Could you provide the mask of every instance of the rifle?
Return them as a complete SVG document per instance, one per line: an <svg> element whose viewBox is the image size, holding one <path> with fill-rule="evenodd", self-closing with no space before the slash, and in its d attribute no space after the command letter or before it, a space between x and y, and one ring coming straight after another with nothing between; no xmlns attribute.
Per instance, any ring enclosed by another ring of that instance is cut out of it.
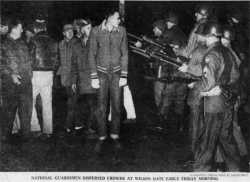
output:
<svg viewBox="0 0 250 182"><path fill-rule="evenodd" d="M161 44L156 42L149 38L145 36L140 37L130 33L127 33L128 37L130 37L136 39L138 41L147 43L155 46L162 49L165 49L166 45ZM132 42L131 40L130 42ZM135 43L134 41L133 43Z"/></svg>
<svg viewBox="0 0 250 182"><path fill-rule="evenodd" d="M153 60L159 61L166 64L169 64L175 67L180 68L178 67L182 66L183 62L179 62L178 63L177 58L174 58L167 55L166 53L157 51L150 51L130 45L129 47L133 49L131 51L144 57L150 60L155 59ZM201 77L198 77L194 75L188 73L184 73L187 75L191 78L197 81L201 79ZM185 62L186 61L189 59L185 58ZM184 58L179 58L182 59Z"/></svg>

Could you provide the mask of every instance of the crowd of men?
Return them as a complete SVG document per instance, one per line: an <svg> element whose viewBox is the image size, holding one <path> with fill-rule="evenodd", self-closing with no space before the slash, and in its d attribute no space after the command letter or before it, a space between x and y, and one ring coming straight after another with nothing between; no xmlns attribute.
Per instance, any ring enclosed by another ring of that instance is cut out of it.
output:
<svg viewBox="0 0 250 182"><path fill-rule="evenodd" d="M67 94L67 115L64 126L66 136L84 127L87 133L91 135L96 132L98 136L94 151L100 153L108 136L112 139L115 149L119 151L122 147L119 139L120 135L121 105L121 92L125 93L123 101L127 112L127 119L136 119L131 93L127 84L128 68L128 45L126 29L120 25L120 16L118 11L114 10L108 12L102 23L92 28L91 20L77 20L71 23L64 24L62 32L65 38L58 43L51 38L47 32L46 20L41 17L37 17L32 24L23 27L23 22L14 18L9 19L1 18L1 25L1 114L5 120L1 120L1 142L8 142L12 134L14 121L19 120L21 142L27 142L31 137L31 132L39 132L39 137L46 139L50 138L53 133L52 90L54 76L59 74L61 83ZM157 20L153 25L153 32L155 36L155 42L169 46L177 57L177 62L183 63L178 69L158 62L154 66L157 70L156 78L171 77L180 77L184 78L189 74L200 78L200 80L188 84L180 81L165 82L158 79L154 83L154 94L160 122L163 127L168 127L168 120L170 116L170 108L173 107L176 115L178 131L183 131L184 125L184 111L186 99L190 109L189 123L190 139L190 148L194 162L194 171L211 171L218 168L214 164L225 164L228 171L240 171L242 159L248 159L247 147L237 121L238 108L242 102L242 95L247 96L247 90L241 86L248 74L247 65L247 46L244 42L246 37L241 37L240 25L241 21L239 14L229 16L230 23L223 25L211 14L208 6L199 6L195 11L196 22L188 38L178 25L178 16L171 11L165 19ZM42 113L42 125L39 121L36 106L40 102ZM110 128L108 135L106 120L109 112ZM143 42L138 41L133 45L139 48L144 47ZM84 119L78 115L78 109L82 110ZM186 63L182 61L181 56L190 60ZM78 105L79 99L83 101L82 106ZM21 35L25 27L25 38ZM96 128L94 126L97 121Z"/></svg>

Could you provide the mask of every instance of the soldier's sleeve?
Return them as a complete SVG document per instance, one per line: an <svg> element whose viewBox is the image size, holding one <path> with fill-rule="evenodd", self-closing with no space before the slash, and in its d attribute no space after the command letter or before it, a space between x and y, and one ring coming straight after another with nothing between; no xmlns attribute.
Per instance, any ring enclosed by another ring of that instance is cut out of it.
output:
<svg viewBox="0 0 250 182"><path fill-rule="evenodd" d="M196 76L202 76L202 67L201 65L202 55L200 54L196 51L192 54L192 56L188 64L188 71L187 69L188 73L189 73Z"/></svg>
<svg viewBox="0 0 250 182"><path fill-rule="evenodd" d="M90 39L89 46L88 59L91 71L91 79L93 79L98 78L96 65L96 61L97 47L97 31L94 27L92 31L91 31L89 39Z"/></svg>
<svg viewBox="0 0 250 182"><path fill-rule="evenodd" d="M128 50L127 35L126 30L127 29L123 28L123 35L121 45L121 77L127 77L128 71Z"/></svg>
<svg viewBox="0 0 250 182"><path fill-rule="evenodd" d="M204 80L203 81L203 90L201 91L208 91L214 87L216 86L216 82L218 79L218 74L221 64L219 56L215 54L211 53L206 56L204 62L205 60L205 65L203 69Z"/></svg>

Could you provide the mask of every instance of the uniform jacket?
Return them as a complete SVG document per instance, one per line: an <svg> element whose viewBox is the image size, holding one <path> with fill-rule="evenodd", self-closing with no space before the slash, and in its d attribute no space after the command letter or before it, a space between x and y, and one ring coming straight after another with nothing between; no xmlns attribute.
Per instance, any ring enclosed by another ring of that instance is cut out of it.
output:
<svg viewBox="0 0 250 182"><path fill-rule="evenodd" d="M193 29L192 29L190 34L188 40L186 47L184 47L184 48L180 50L180 55L184 56L185 57L189 57L190 55L197 46L198 44L196 31L202 23L204 23L208 20L204 19L201 19L200 21L196 23Z"/></svg>
<svg viewBox="0 0 250 182"><path fill-rule="evenodd" d="M57 42L50 38L46 32L40 32L36 34L32 40L34 47L35 58L32 66L34 71L53 71L57 69L58 65L58 46Z"/></svg>
<svg viewBox="0 0 250 182"><path fill-rule="evenodd" d="M89 45L89 38L86 42L82 39L77 39L79 40L75 42L73 46L72 66L72 71L73 77L72 75L73 83L77 83L77 84L79 88L79 94L81 94L94 93L95 91L96 90L91 87L91 68L88 59L88 55L90 43Z"/></svg>
<svg viewBox="0 0 250 182"><path fill-rule="evenodd" d="M94 27L91 32L90 39L90 46L89 50L88 59L90 65L92 77L93 78L97 77L97 71L106 73L111 72L116 72L121 71L121 76L127 76L128 55L128 51L126 31L124 27L120 26L119 27L114 29L110 32L107 29L105 25L105 20L101 25Z"/></svg>
<svg viewBox="0 0 250 182"><path fill-rule="evenodd" d="M231 78L231 74L232 68L234 64L234 58L229 49L224 47L219 43L215 43L208 48L208 52L205 54L203 62L204 62L203 72L204 76L203 86L202 91L208 91L215 87L216 86L224 86L229 85ZM215 113L224 112L226 108L226 99L222 94L218 96L214 96L206 97L204 98L205 108L205 112L211 113Z"/></svg>
<svg viewBox="0 0 250 182"><path fill-rule="evenodd" d="M207 47L203 45L198 45L193 51L190 55L190 60L188 64L188 68L187 72L193 75L198 76L202 76L202 65L203 57L204 57L207 50ZM196 106L200 104L201 97L200 96L200 92L202 87L200 82L196 82L194 86L194 88L190 89L189 94L188 92L188 97L187 101L188 105L192 106Z"/></svg>
<svg viewBox="0 0 250 182"><path fill-rule="evenodd" d="M165 41L168 45L169 44L174 40L178 39L180 41L182 45L180 46L182 47L186 45L187 38L183 31L176 25L175 25L170 29L168 29L166 28L163 34L164 39L164 43Z"/></svg>
<svg viewBox="0 0 250 182"><path fill-rule="evenodd" d="M60 75L61 79L61 82L63 86L68 87L66 86L71 86L73 82L72 79L72 73L71 75L72 67L72 62L73 50L74 44L79 40L74 38L67 42L64 38L64 40L60 41L59 46L59 56L60 64L59 68L57 72L57 75Z"/></svg>
<svg viewBox="0 0 250 182"><path fill-rule="evenodd" d="M15 40L8 36L4 42L2 46L3 46L3 51L5 55L6 63L8 69L10 73L11 74L15 74L20 75L22 79L21 82L22 83L29 82L31 81L32 73L32 66L31 68L32 63L32 59L27 46L25 42L22 40L21 39Z"/></svg>

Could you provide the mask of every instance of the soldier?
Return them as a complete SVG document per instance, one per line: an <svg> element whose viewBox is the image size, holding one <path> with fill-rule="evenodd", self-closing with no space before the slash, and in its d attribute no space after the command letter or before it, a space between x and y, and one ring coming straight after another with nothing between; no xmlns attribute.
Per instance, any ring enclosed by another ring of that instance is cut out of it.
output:
<svg viewBox="0 0 250 182"><path fill-rule="evenodd" d="M232 100L233 106L232 110L233 110L232 116L233 120L233 132L234 138L236 142L242 159L242 163L248 165L248 153L246 143L244 138L240 127L238 123L238 113L241 102L241 86L240 88L241 82L239 73L239 69L241 62L241 61L234 50L232 48L231 43L234 39L234 34L233 30L229 26L225 26L223 31L223 35L221 39L221 41L222 45L228 48L234 57L235 58L234 67L236 69L232 69L231 73L231 77L230 86L227 90L228 92L232 92L231 100ZM222 159L221 155L219 153L218 160L220 163L224 162Z"/></svg>
<svg viewBox="0 0 250 182"><path fill-rule="evenodd" d="M50 37L47 32L47 24L45 19L42 15L38 16L34 23L34 29L35 35L32 40L34 47L35 58L33 61L33 77L32 81L33 89L33 108L35 108L36 99L39 94L41 95L42 103L43 129L42 130L43 135L41 139L46 139L50 138L53 132L52 104L52 91L54 72L58 66L58 47L57 42ZM40 131L41 129L38 120L36 111L37 110L33 109L31 124L32 131Z"/></svg>
<svg viewBox="0 0 250 182"><path fill-rule="evenodd" d="M60 65L57 72L57 75L60 75L61 81L62 86L65 88L67 95L67 115L65 125L65 130L68 134L72 131L74 123L78 120L76 116L76 108L77 100L76 89L76 85L73 81L72 68L73 46L77 41L77 39L72 37L74 36L73 27L71 24L65 24L63 27L63 31L64 39L60 41L59 45L59 49Z"/></svg>
<svg viewBox="0 0 250 182"><path fill-rule="evenodd" d="M159 43L164 44L164 37L163 35L165 28L164 20L158 20L153 23L153 30L155 38L155 42ZM159 114L160 114L160 110L164 88L165 88L165 83L164 83L160 81L155 81L154 84L154 95L155 103L158 109ZM162 64L158 63L156 64L157 70L157 78L165 77L164 76L165 73L162 70ZM142 47L142 42L138 41L135 44L136 47ZM150 46L146 48L149 49L156 49L158 48L154 46Z"/></svg>
<svg viewBox="0 0 250 182"><path fill-rule="evenodd" d="M197 138L198 131L202 123L201 120L202 119L200 115L201 115L202 99L198 96L201 88L201 85L197 82L193 82L188 85L189 89L190 89L187 102L190 108L189 125L190 126L189 130L191 142L192 158L193 160L193 156L195 149L195 145ZM207 49L206 45L205 44L205 38L201 33L202 27L204 27L205 23L204 23L199 26L199 27L194 34L196 34L197 44L196 48L190 53L190 59L188 63L184 63L178 70L182 72L191 74L199 77L202 76L202 66L203 56L204 56Z"/></svg>
<svg viewBox="0 0 250 182"><path fill-rule="evenodd" d="M198 45L198 41L197 34L195 33L201 24L206 22L208 20L209 14L209 7L207 5L203 5L201 6L197 6L195 14L196 22L193 29L192 29L188 39L187 45L182 49L181 48L178 52L178 54L183 56L189 58L190 55L197 46Z"/></svg>
<svg viewBox="0 0 250 182"><path fill-rule="evenodd" d="M127 85L127 76L128 54L127 39L125 27L119 26L120 20L120 16L118 11L110 11L105 19L101 25L94 27L91 32L90 39L90 45L88 57L89 62L91 70L91 84L93 88L98 89L98 104L97 102L98 109L97 114L98 130L99 138L97 143L95 147L95 152L100 152L102 148L104 142L107 136L106 116L108 97L109 90L112 110L112 119L110 132L110 136L114 143L115 149L120 149L121 147L119 140L120 126L120 97L121 87Z"/></svg>
<svg viewBox="0 0 250 182"><path fill-rule="evenodd" d="M166 73L166 77L172 77L174 81L170 83L166 83L164 87L163 96L161 104L161 114L165 120L169 120L169 115L170 107L173 103L174 104L173 108L176 115L177 120L177 130L181 132L184 128L183 118L185 103L186 96L187 92L187 88L186 84L175 81L174 80L175 77L180 77L184 76L182 73L178 72L176 68L168 65L169 66L163 67L163 72ZM170 12L168 17L167 17L165 21L166 25L166 28L164 32L164 40L167 44L173 48L175 55L176 51L184 47L186 44L187 39L186 36L178 26L178 19L177 15L171 12Z"/></svg>
<svg viewBox="0 0 250 182"><path fill-rule="evenodd" d="M227 99L221 91L222 88L230 83L231 75L231 71L233 66L234 58L230 51L220 44L220 37L222 33L219 25L213 22L206 23L206 25L202 34L206 36L206 44L209 48L204 57L202 88L200 95L204 97L204 123L198 136L197 145L195 153L195 158L194 171L212 171L216 151L219 150L224 160L229 171L239 171L239 156L233 136L233 124L231 116L232 112L229 104L227 104Z"/></svg>

